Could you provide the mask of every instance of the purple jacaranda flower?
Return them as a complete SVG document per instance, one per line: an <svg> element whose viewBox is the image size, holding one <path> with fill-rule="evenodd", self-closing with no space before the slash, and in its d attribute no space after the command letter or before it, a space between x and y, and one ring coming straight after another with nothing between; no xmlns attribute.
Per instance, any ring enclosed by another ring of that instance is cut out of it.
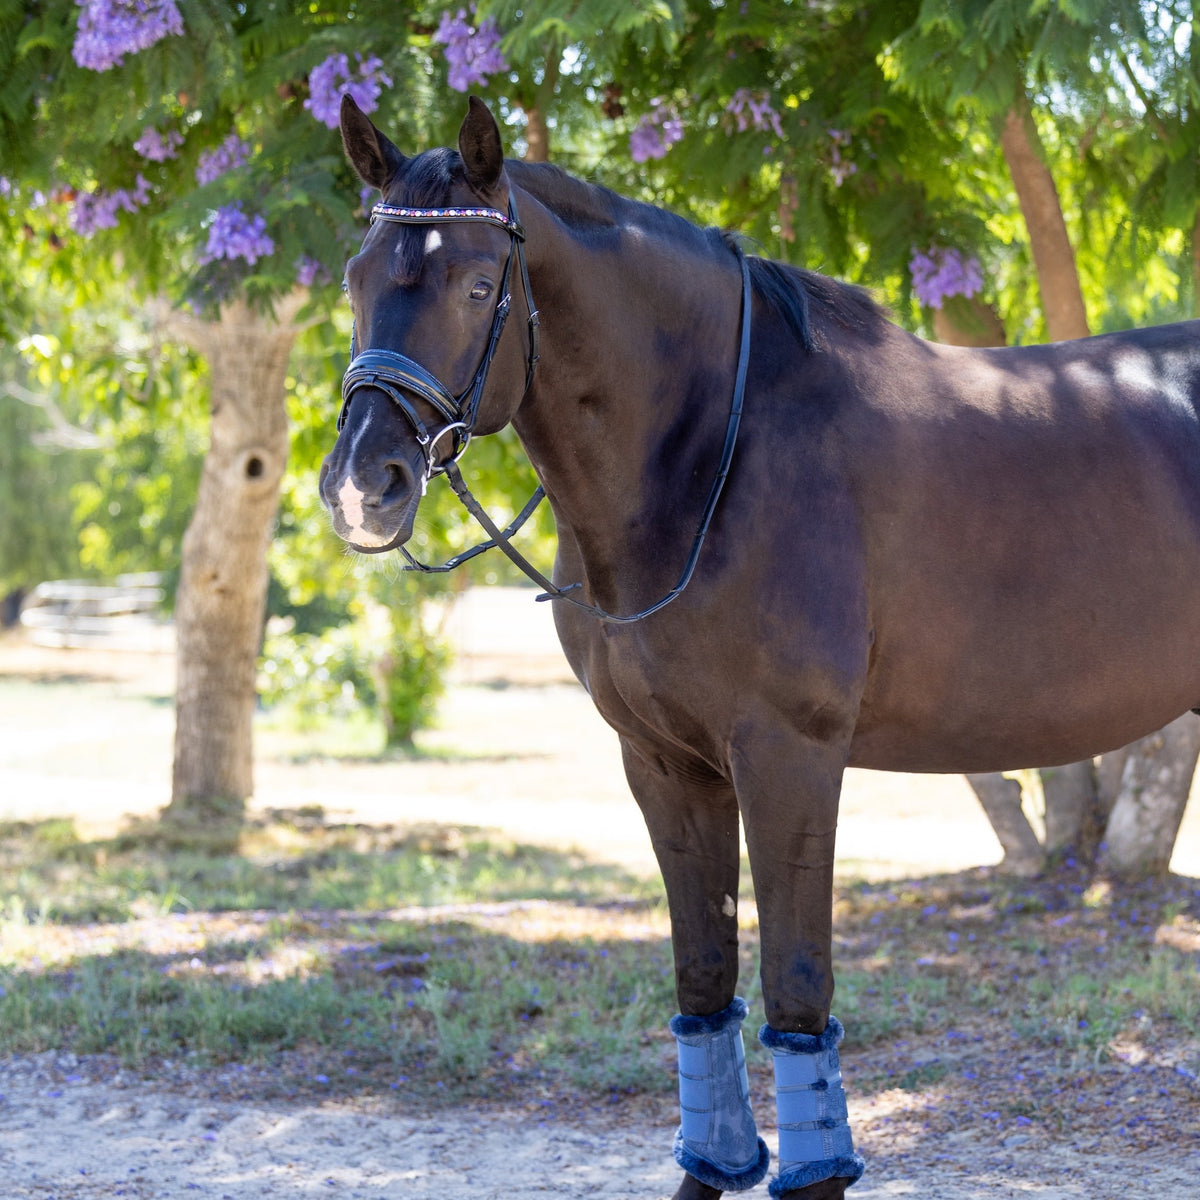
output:
<svg viewBox="0 0 1200 1200"><path fill-rule="evenodd" d="M733 115L736 121L737 131L744 132L751 129L774 132L776 136L783 137L783 132L779 115L770 102L770 95L767 91L754 92L747 88L739 88L734 94L726 106L726 111Z"/></svg>
<svg viewBox="0 0 1200 1200"><path fill-rule="evenodd" d="M148 203L151 190L149 183L139 172L134 189L119 189L78 194L75 199L71 219L74 232L88 237L99 230L117 227L119 213L123 211L133 213Z"/></svg>
<svg viewBox="0 0 1200 1200"><path fill-rule="evenodd" d="M260 214L247 216L239 203L235 202L218 208L208 232L208 241L199 261L205 263L222 258L231 259L242 258L252 264L262 257L270 255L275 249L274 240L267 234L265 217Z"/></svg>
<svg viewBox="0 0 1200 1200"><path fill-rule="evenodd" d="M983 285L981 265L977 257L964 255L956 249L947 247L932 247L926 252L914 249L909 264L914 290L920 303L939 310L946 299L959 295L969 297L981 292Z"/></svg>
<svg viewBox="0 0 1200 1200"><path fill-rule="evenodd" d="M465 92L472 86L485 84L488 76L508 69L509 65L499 49L501 35L494 19L488 17L475 28L469 23L467 10L461 8L453 15L448 11L444 12L432 41L445 47L449 85L457 91Z"/></svg>
<svg viewBox="0 0 1200 1200"><path fill-rule="evenodd" d="M364 60L361 54L356 54L357 69L352 75L347 54L335 54L327 57L311 71L308 79L310 95L303 104L319 122L332 129L338 127L342 94L350 94L363 112L370 113L378 107L378 99L384 86L391 86L392 78L382 70L383 61L375 55Z"/></svg>
<svg viewBox="0 0 1200 1200"><path fill-rule="evenodd" d="M852 138L849 132L831 128L828 132L832 145L830 160L831 164L829 173L833 180L835 186L840 188L848 177L857 173L858 167L856 163L842 159L841 148L850 146Z"/></svg>
<svg viewBox="0 0 1200 1200"><path fill-rule="evenodd" d="M230 133L215 150L201 153L195 173L196 181L202 185L209 183L246 162L250 156L250 145L234 133Z"/></svg>
<svg viewBox="0 0 1200 1200"><path fill-rule="evenodd" d="M143 50L170 35L183 35L183 22L175 0L75 0L81 11L72 52L76 63L82 67L102 72L121 64L125 55Z"/></svg>
<svg viewBox="0 0 1200 1200"><path fill-rule="evenodd" d="M328 274L320 261L310 255L304 255L296 262L296 279L301 286L310 287L319 279L323 282L328 280Z"/></svg>
<svg viewBox="0 0 1200 1200"><path fill-rule="evenodd" d="M162 162L176 157L178 148L184 141L183 135L176 131L169 131L163 136L155 127L147 127L135 143L133 148L139 155L151 161Z"/></svg>
<svg viewBox="0 0 1200 1200"><path fill-rule="evenodd" d="M653 158L661 158L666 154L667 148L663 143L658 128L644 116L631 133L629 141L629 152L634 162L641 163Z"/></svg>
<svg viewBox="0 0 1200 1200"><path fill-rule="evenodd" d="M659 99L651 101L651 111L642 117L630 135L629 148L631 158L639 163L664 157L671 145L682 139L684 132L683 122L674 106L665 104Z"/></svg>

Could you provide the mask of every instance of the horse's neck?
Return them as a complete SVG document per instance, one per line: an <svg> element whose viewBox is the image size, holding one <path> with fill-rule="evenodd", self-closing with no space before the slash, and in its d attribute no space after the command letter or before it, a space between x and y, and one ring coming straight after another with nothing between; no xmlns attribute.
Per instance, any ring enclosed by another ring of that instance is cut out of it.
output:
<svg viewBox="0 0 1200 1200"><path fill-rule="evenodd" d="M733 253L724 271L697 255L693 263L670 246L649 244L624 253L592 250L561 234L551 255L542 250L534 288L542 314L542 357L534 388L514 423L553 504L559 524L569 526L591 574L626 573L622 559L644 553L648 544L678 542L683 555L720 456L736 364L739 333L740 279ZM637 245L643 236L632 232L620 241Z"/></svg>

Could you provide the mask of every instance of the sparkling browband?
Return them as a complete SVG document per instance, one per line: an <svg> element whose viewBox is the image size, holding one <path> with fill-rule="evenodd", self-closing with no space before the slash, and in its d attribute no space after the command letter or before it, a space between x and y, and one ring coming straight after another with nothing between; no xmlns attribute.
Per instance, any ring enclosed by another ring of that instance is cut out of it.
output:
<svg viewBox="0 0 1200 1200"><path fill-rule="evenodd" d="M524 241L524 227L501 211L484 207L417 208L376 203L370 212L372 225L378 219L403 223L437 223L445 221L462 220L481 221L495 224L514 237Z"/></svg>

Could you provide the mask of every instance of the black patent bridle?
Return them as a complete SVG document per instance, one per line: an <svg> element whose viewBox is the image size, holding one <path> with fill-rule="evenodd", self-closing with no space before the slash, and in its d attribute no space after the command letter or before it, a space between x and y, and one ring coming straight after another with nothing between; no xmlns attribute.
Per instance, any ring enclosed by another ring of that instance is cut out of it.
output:
<svg viewBox="0 0 1200 1200"><path fill-rule="evenodd" d="M684 569L676 585L655 603L632 615L615 615L569 594L583 586L578 582L561 589L529 562L509 541L546 496L540 484L513 522L501 530L469 490L457 464L471 439L487 377L511 308L511 270L515 256L528 310L529 347L524 392L531 386L539 356L539 315L533 301L524 248L525 232L518 218L514 198L510 195L507 213L484 207L419 208L378 203L372 208L371 219L408 224L464 222L488 223L506 231L511 239L487 345L472 380L458 396L415 360L386 348L359 351L352 335L351 360L342 383L343 402L337 423L339 434L344 426L354 391L374 387L384 392L412 425L426 461L421 493L433 475L444 473L462 504L489 535L488 540L434 567L420 562L402 545L405 571L445 573L496 546L527 576L545 590L536 600L563 600L599 619L615 623L630 623L644 619L674 601L689 584L731 465L741 419L749 360L751 317L751 281L746 256L735 248L742 274L741 330L733 396L722 454ZM425 400L446 423L431 434L405 391ZM437 445L449 435L451 441L449 456L438 461Z"/></svg>
<svg viewBox="0 0 1200 1200"><path fill-rule="evenodd" d="M423 484L461 458L470 440L490 368L510 311L512 299L510 285L513 261L516 256L528 307L529 350L525 390L529 389L539 357L539 315L533 303L523 245L525 235L510 197L508 215L490 208L421 208L376 204L371 211L371 225L377 220L408 224L438 224L452 221L494 224L509 234L510 243L486 347L474 375L464 391L457 396L415 360L388 349L368 349L359 354L352 336L351 362L342 382L343 405L336 425L339 432L343 428L354 391L370 386L384 391L413 427L427 463ZM430 405L446 423L435 432L430 433L405 391L413 392ZM451 439L450 455L439 463L437 456L437 444L448 435Z"/></svg>

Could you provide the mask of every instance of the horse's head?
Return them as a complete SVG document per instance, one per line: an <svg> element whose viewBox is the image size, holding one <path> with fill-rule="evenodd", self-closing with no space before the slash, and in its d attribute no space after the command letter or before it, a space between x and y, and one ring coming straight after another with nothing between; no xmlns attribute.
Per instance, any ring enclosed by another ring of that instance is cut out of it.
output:
<svg viewBox="0 0 1200 1200"><path fill-rule="evenodd" d="M459 135L459 153L444 148L407 159L346 96L341 107L341 131L348 157L363 180L383 192L360 252L348 262L344 279L355 322L351 364L345 378L338 441L322 466L320 491L338 534L357 549L378 553L402 545L411 534L417 505L429 478L462 452L472 434L494 432L511 420L528 387L536 355L536 316L529 296L521 226L517 223L496 123L485 106L473 97ZM510 305L518 308L512 331L502 337Z"/></svg>

